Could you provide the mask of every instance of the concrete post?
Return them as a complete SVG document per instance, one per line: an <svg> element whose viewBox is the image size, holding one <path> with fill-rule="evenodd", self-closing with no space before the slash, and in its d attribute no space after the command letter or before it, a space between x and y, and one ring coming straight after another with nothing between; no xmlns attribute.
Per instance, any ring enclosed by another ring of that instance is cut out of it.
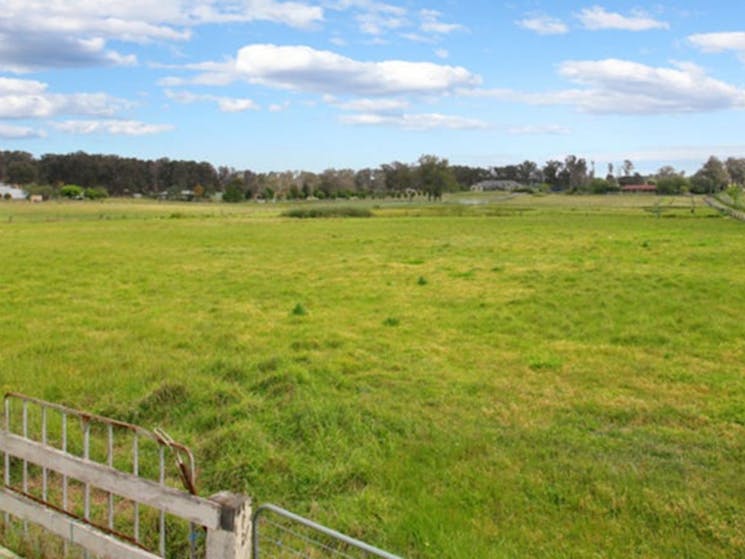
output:
<svg viewBox="0 0 745 559"><path fill-rule="evenodd" d="M243 495L226 492L221 492L211 496L210 500L219 504L222 508L220 528L216 530L209 530L207 534L206 547L206 559L250 559L251 553L251 518L252 514L250 498Z"/></svg>

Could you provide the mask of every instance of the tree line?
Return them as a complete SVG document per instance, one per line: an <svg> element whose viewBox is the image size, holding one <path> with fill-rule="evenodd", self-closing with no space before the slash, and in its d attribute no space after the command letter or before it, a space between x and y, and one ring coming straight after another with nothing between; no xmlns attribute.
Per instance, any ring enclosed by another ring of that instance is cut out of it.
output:
<svg viewBox="0 0 745 559"><path fill-rule="evenodd" d="M570 154L562 160L550 160L541 165L529 160L504 166L478 167L450 164L448 160L432 155L423 155L413 165L396 161L373 168L355 169L327 169L321 172L293 171L258 173L224 166L216 167L205 161L159 159L151 160L78 152L67 154L45 154L38 158L24 151L0 151L0 181L24 186L27 191L41 194L46 197L63 196L72 197L90 193L90 197L139 195L148 196L202 198L220 192L226 202L248 199L283 199L369 197L410 197L421 194L437 200L443 193L468 189L486 181L509 181L526 190L601 194L620 190L623 186L635 184L654 184L661 194L696 193L714 193L732 185L745 186L745 158L729 158L723 161L712 155L691 177L669 166L664 166L652 175L644 176L635 171L634 165L629 159L616 166L610 164L601 172L595 168L595 162Z"/></svg>

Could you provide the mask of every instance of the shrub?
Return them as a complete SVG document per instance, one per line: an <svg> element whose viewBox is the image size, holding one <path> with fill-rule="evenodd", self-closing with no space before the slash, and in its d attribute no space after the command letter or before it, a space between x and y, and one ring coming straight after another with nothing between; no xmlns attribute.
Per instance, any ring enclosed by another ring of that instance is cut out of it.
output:
<svg viewBox="0 0 745 559"><path fill-rule="evenodd" d="M346 217L372 217L372 212L366 208L358 208L346 206L338 207L325 207L303 208L296 208L287 210L280 215L285 217L300 218L323 218Z"/></svg>
<svg viewBox="0 0 745 559"><path fill-rule="evenodd" d="M60 194L64 197L71 199L78 199L82 198L84 191L80 186L70 184L62 186L60 190Z"/></svg>
<svg viewBox="0 0 745 559"><path fill-rule="evenodd" d="M108 197L108 193L106 189L102 187L97 187L93 188L86 188L83 194L86 199L94 200L103 199Z"/></svg>

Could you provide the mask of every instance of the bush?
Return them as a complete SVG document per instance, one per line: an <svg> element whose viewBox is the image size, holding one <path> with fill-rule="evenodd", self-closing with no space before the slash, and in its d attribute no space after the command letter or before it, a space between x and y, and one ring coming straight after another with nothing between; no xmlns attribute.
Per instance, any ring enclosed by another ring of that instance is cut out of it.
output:
<svg viewBox="0 0 745 559"><path fill-rule="evenodd" d="M108 193L106 189L102 187L97 187L93 188L86 188L83 194L86 199L95 200L103 199L108 197Z"/></svg>
<svg viewBox="0 0 745 559"><path fill-rule="evenodd" d="M84 191L82 187L75 185L63 185L60 190L60 194L64 197L71 199L81 199L83 195Z"/></svg>
<svg viewBox="0 0 745 559"><path fill-rule="evenodd" d="M347 217L372 217L372 212L367 208L359 208L344 206L339 207L326 207L304 208L296 208L284 211L281 215L284 217L301 218L324 218Z"/></svg>

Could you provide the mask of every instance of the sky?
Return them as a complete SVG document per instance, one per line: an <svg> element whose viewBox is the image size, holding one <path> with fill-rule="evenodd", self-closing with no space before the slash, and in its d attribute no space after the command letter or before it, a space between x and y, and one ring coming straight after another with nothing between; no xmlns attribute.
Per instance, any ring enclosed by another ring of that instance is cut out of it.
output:
<svg viewBox="0 0 745 559"><path fill-rule="evenodd" d="M640 172L651 172L665 164L692 173L710 156L745 156L745 2L731 1L628 2L445 0L0 0L0 149L25 150L36 155L82 151L145 158L193 159L255 171L374 167L394 161L413 163L424 153L447 158L451 163L486 167L533 160L539 163L573 154L594 162L600 172L629 158Z"/></svg>

